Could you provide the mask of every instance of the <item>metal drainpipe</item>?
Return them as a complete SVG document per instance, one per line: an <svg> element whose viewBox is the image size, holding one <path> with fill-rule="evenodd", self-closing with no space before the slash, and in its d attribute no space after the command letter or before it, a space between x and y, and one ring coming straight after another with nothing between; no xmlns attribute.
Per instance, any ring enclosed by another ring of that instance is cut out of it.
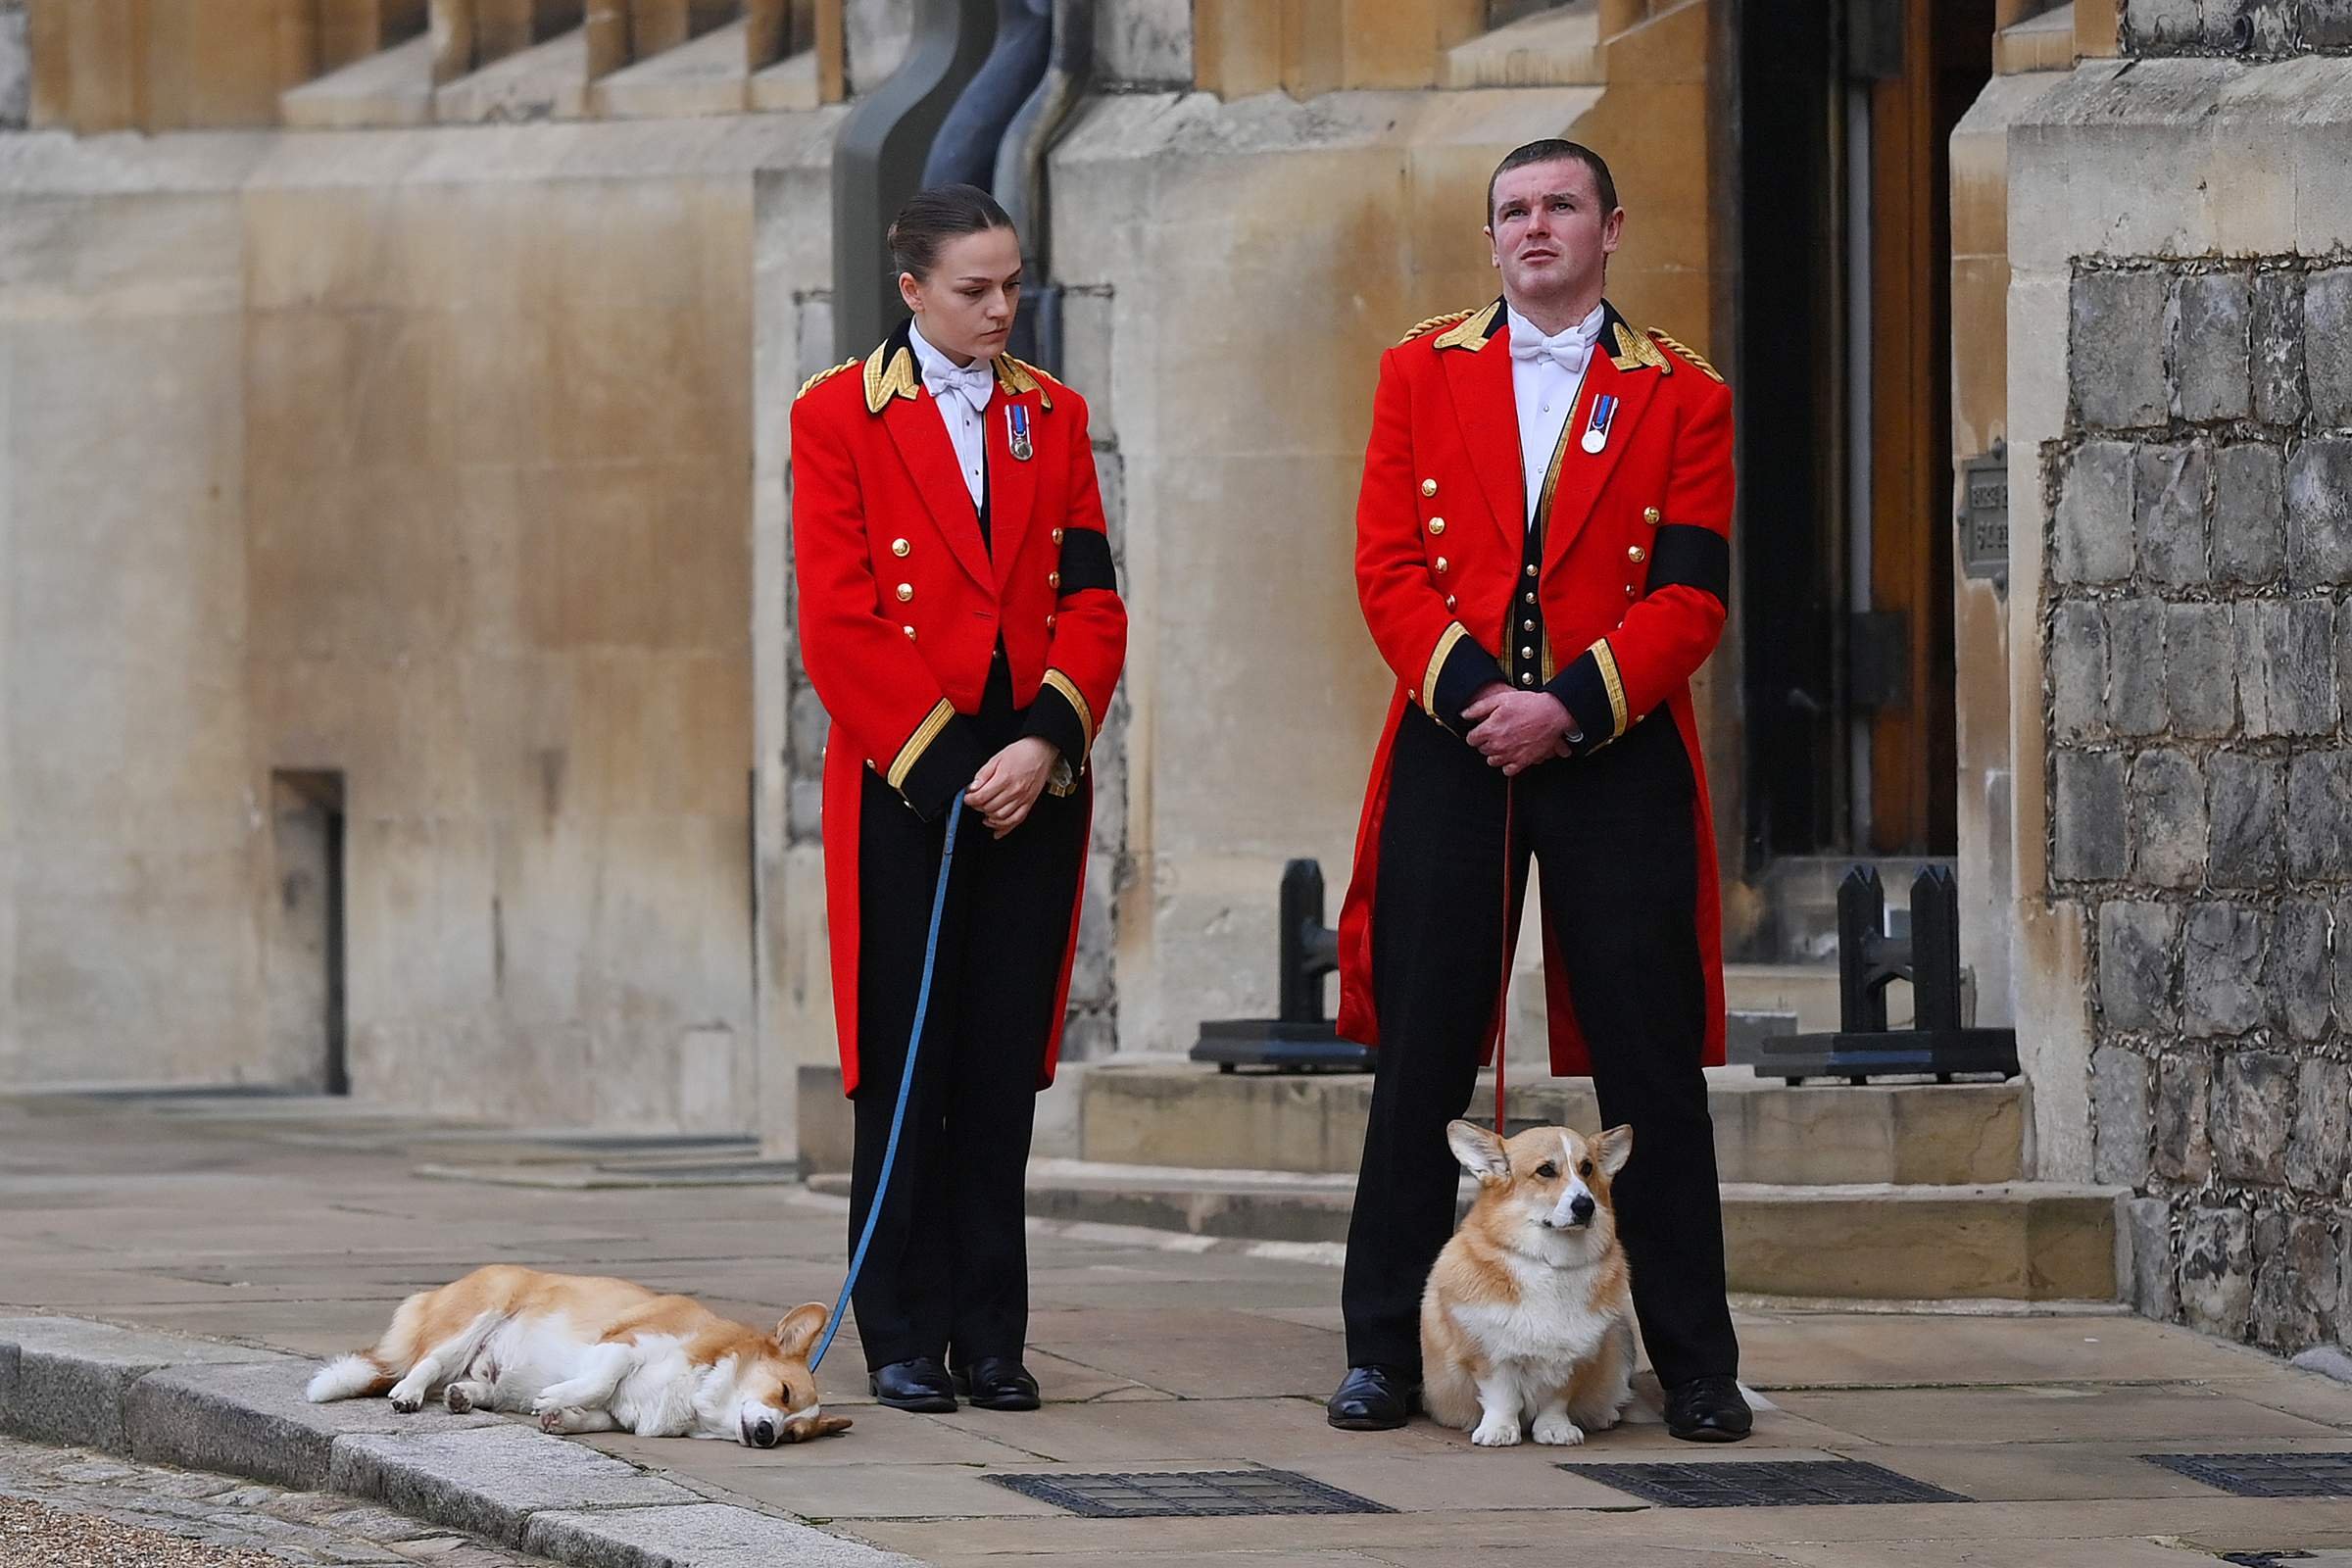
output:
<svg viewBox="0 0 2352 1568"><path fill-rule="evenodd" d="M914 32L905 62L892 76L853 110L843 126L834 154L832 202L835 354L844 357L868 353L898 318L899 307L884 235L889 221L916 188L940 127L993 46L997 16L996 0L915 0Z"/></svg>
<svg viewBox="0 0 2352 1568"><path fill-rule="evenodd" d="M1047 156L1084 92L1093 65L1096 0L1054 0L1051 57L1045 76L1011 121L998 149L993 188L1022 236L1026 299L1013 333L1012 352L1058 373L1062 368L1061 288L1051 275L1050 220Z"/></svg>

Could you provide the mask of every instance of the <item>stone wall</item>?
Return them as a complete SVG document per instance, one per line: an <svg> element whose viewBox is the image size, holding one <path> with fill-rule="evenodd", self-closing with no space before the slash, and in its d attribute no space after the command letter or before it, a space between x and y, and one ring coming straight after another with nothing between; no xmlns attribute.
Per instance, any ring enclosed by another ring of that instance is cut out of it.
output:
<svg viewBox="0 0 2352 1568"><path fill-rule="evenodd" d="M30 94L30 61L27 38L27 16L23 0L0 0L0 129L22 128L27 121Z"/></svg>
<svg viewBox="0 0 2352 1568"><path fill-rule="evenodd" d="M318 1061L271 1031L288 861L273 821L274 778L287 769L343 776L349 1054L354 1093L380 1102L539 1122L730 1131L749 1127L773 1020L759 1012L752 940L756 743L778 733L755 701L755 538L781 525L781 457L756 433L773 335L760 297L791 298L820 278L833 111L714 121L79 141L49 133L0 138L0 560L9 593L0 610L0 1083L318 1082Z"/></svg>
<svg viewBox="0 0 2352 1568"><path fill-rule="evenodd" d="M2137 1302L2151 1313L2289 1351L2334 1336L2348 1309L2337 1257L2352 1212L2347 1179L2352 1092L2352 269L2279 255L2223 261L2083 260L2071 277L2068 426L2042 450L2050 521L2045 620L2048 738L2055 796L2048 848L2051 895L2079 906L2096 934L2091 959L2093 1177L2133 1188Z"/></svg>
<svg viewBox="0 0 2352 1568"><path fill-rule="evenodd" d="M2120 40L2123 53L2134 56L2221 56L2248 60L2278 60L2304 54L2352 52L2352 0L2126 0L2121 9Z"/></svg>

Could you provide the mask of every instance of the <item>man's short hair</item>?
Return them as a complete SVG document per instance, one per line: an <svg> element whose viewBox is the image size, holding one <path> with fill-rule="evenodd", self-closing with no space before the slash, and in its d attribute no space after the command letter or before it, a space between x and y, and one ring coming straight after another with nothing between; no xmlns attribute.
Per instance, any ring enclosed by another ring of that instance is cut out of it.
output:
<svg viewBox="0 0 2352 1568"><path fill-rule="evenodd" d="M1500 162L1491 176L1487 198L1487 221L1493 222L1495 185L1501 173L1536 164L1568 161L1580 162L1590 170L1593 177L1604 217L1618 208L1617 191L1607 164L1597 153L1579 143L1559 138L1546 138L1525 144L1512 151Z"/></svg>

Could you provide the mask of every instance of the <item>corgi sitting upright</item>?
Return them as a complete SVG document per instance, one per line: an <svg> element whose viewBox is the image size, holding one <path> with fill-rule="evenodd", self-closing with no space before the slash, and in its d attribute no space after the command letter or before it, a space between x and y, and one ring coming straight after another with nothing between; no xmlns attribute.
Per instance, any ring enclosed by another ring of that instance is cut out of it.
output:
<svg viewBox="0 0 2352 1568"><path fill-rule="evenodd" d="M1472 1208L1431 1270L1420 1314L1424 1407L1442 1425L1470 1430L1478 1446L1512 1446L1522 1442L1522 1415L1532 1415L1531 1433L1537 1444L1575 1445L1616 1423L1628 1401L1636 1349L1629 1265L1619 1242L1610 1196L1611 1181L1631 1153L1633 1129L1621 1124L1589 1141L1568 1129L1546 1126L1522 1131L1506 1142L1478 1124L1457 1119L1448 1126L1448 1145L1481 1186Z"/></svg>

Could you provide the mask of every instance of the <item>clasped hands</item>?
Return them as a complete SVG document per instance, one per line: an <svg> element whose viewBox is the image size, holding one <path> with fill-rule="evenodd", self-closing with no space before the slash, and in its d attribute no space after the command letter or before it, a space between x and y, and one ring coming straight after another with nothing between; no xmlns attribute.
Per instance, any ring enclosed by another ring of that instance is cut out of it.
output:
<svg viewBox="0 0 2352 1568"><path fill-rule="evenodd" d="M980 814L997 839L1004 838L1024 820L1049 780L1059 754L1057 748L1042 737L1028 736L1010 743L982 765L965 790L965 804Z"/></svg>
<svg viewBox="0 0 2352 1568"><path fill-rule="evenodd" d="M1464 710L1464 717L1475 725L1466 739L1484 755L1490 766L1499 767L1507 778L1546 760L1572 755L1567 738L1577 727L1565 705L1544 691L1516 691L1497 681L1484 687Z"/></svg>

